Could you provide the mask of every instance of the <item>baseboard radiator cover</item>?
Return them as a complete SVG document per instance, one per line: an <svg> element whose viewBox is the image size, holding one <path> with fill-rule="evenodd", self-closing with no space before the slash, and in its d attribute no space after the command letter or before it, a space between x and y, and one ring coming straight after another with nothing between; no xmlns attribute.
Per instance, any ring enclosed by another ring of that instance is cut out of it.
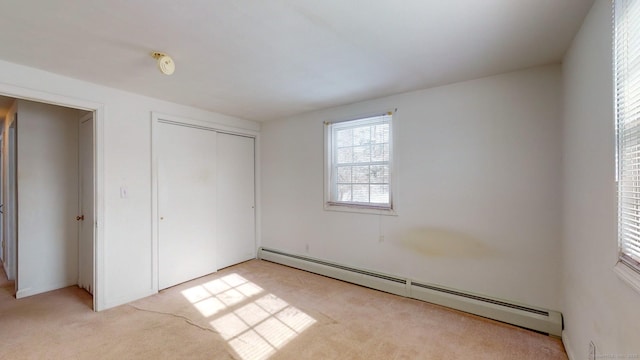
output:
<svg viewBox="0 0 640 360"><path fill-rule="evenodd" d="M440 286L415 281L395 276L347 266L315 258L293 254L262 247L258 253L260 259L288 266L397 295L407 297L432 303L507 323L559 337L562 332L562 316L560 312L538 308Z"/></svg>
<svg viewBox="0 0 640 360"><path fill-rule="evenodd" d="M354 268L322 260L308 257L291 254L272 249L260 248L259 255L260 259L269 261L333 278L402 296L407 296L408 291L406 279L404 279L383 274Z"/></svg>
<svg viewBox="0 0 640 360"><path fill-rule="evenodd" d="M492 319L530 329L558 337L562 335L562 316L560 312L531 307L527 305L519 304L493 298L433 285L411 282L409 297L444 306Z"/></svg>

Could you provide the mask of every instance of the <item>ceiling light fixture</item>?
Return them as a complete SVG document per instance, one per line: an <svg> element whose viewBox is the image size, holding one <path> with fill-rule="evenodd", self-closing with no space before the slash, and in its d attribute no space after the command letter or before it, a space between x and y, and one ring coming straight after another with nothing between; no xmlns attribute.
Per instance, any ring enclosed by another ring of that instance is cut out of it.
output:
<svg viewBox="0 0 640 360"><path fill-rule="evenodd" d="M157 52L152 52L152 57L157 60L159 70L166 75L170 75L174 73L175 69L175 64L172 58L165 53Z"/></svg>

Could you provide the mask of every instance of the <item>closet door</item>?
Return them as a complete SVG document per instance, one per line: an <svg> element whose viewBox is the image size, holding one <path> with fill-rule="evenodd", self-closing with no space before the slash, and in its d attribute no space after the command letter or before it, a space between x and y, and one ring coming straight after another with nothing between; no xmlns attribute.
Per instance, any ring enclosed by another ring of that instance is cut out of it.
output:
<svg viewBox="0 0 640 360"><path fill-rule="evenodd" d="M217 235L219 248L218 267L222 268L248 260L256 257L255 228L255 198L254 187L255 172L254 139L242 136L218 133L217 144L217 164L218 168L217 187L217 214L218 224Z"/></svg>
<svg viewBox="0 0 640 360"><path fill-rule="evenodd" d="M214 272L217 270L216 223L217 201L216 132L180 125L159 122L157 126L156 150L158 154L158 275L159 290Z"/></svg>

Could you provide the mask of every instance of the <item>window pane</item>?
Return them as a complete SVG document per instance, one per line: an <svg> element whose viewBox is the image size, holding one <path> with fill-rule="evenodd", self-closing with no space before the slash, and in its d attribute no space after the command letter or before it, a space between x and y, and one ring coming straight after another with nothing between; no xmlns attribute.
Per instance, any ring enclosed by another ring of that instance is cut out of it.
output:
<svg viewBox="0 0 640 360"><path fill-rule="evenodd" d="M360 127L353 129L353 135L354 145L361 145L370 144L371 142L371 127L367 126L368 127Z"/></svg>
<svg viewBox="0 0 640 360"><path fill-rule="evenodd" d="M344 130L340 130L336 131L336 143L338 147L352 146L353 144L353 130L351 129L342 129Z"/></svg>
<svg viewBox="0 0 640 360"><path fill-rule="evenodd" d="M337 149L337 163L339 164L352 163L353 161L353 149L352 147L348 147L346 148L341 148Z"/></svg>
<svg viewBox="0 0 640 360"><path fill-rule="evenodd" d="M353 148L353 162L356 163L370 162L371 160L371 151L370 153L371 147L368 145L364 146L358 146Z"/></svg>
<svg viewBox="0 0 640 360"><path fill-rule="evenodd" d="M373 203L389 203L389 186L387 185L371 185L370 189L371 193L371 197L370 202Z"/></svg>
<svg viewBox="0 0 640 360"><path fill-rule="evenodd" d="M373 134L372 139L373 143L388 143L389 141L389 124L381 124L373 127Z"/></svg>
<svg viewBox="0 0 640 360"><path fill-rule="evenodd" d="M386 204L391 207L390 201L391 177L390 171L391 167L390 145L391 115L380 115L371 117L330 124L327 129L328 153L328 165L332 172L327 188L329 192L327 198L334 202L339 202L382 205Z"/></svg>
<svg viewBox="0 0 640 360"><path fill-rule="evenodd" d="M618 189L618 233L620 260L640 272L640 189L638 185L640 178L640 124L638 114L640 106L640 55L640 29L637 25L640 15L640 2L634 1L616 0L614 4L615 26L614 57L615 71L614 78L616 82L615 86L616 116L617 153L616 153Z"/></svg>
<svg viewBox="0 0 640 360"><path fill-rule="evenodd" d="M346 185L341 184L337 185L337 187L338 192L337 197L337 201L344 201L348 202L352 201L352 186L350 185Z"/></svg>
<svg viewBox="0 0 640 360"><path fill-rule="evenodd" d="M381 184L379 183L388 184L389 182L389 169L388 165L373 165L370 169L370 181L372 184L375 183Z"/></svg>
<svg viewBox="0 0 640 360"><path fill-rule="evenodd" d="M348 166L343 166L345 167L338 167L337 170L337 182L340 183L351 183L351 181L352 167Z"/></svg>
<svg viewBox="0 0 640 360"><path fill-rule="evenodd" d="M372 146L371 155L371 161L376 162L389 161L389 147L388 143L383 145L374 145Z"/></svg>
<svg viewBox="0 0 640 360"><path fill-rule="evenodd" d="M354 166L353 169L353 178L352 178L354 183L369 183L369 166Z"/></svg>
<svg viewBox="0 0 640 360"><path fill-rule="evenodd" d="M368 203L369 201L369 185L353 185L353 202L359 202Z"/></svg>

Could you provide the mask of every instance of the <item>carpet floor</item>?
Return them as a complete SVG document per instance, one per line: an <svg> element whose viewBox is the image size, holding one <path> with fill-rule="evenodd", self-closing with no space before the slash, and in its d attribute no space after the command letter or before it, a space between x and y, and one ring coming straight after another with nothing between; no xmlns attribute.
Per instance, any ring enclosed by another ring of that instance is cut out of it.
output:
<svg viewBox="0 0 640 360"><path fill-rule="evenodd" d="M252 260L162 291L155 295L124 305L97 313L91 310L92 297L78 287L70 287L18 300L14 296L13 284L0 272L0 359L233 359L242 360L265 359L411 359L568 359L560 340L516 327L423 302L385 293L260 260Z"/></svg>

